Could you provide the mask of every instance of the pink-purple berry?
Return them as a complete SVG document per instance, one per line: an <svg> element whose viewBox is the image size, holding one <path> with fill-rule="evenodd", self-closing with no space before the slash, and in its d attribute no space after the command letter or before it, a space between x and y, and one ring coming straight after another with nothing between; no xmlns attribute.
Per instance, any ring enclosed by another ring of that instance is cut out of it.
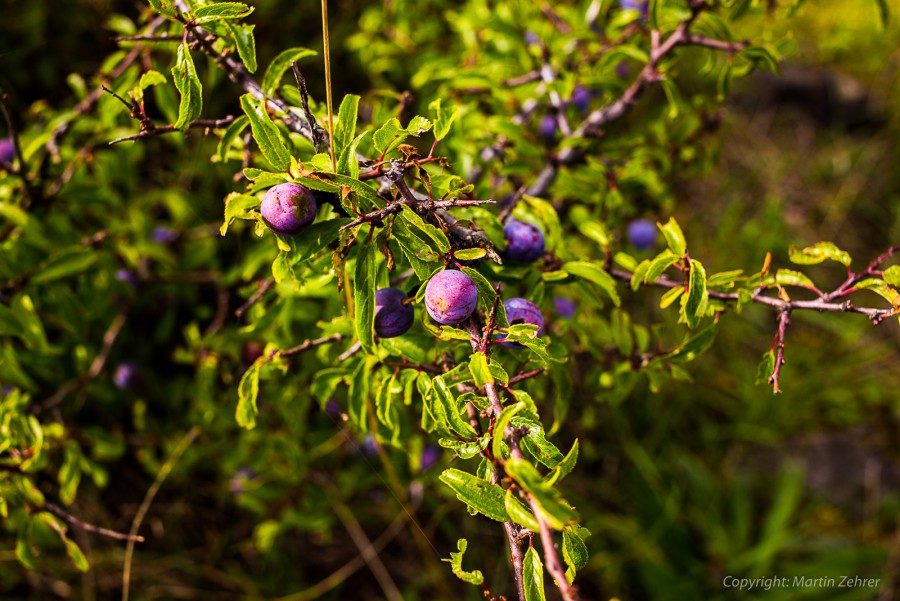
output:
<svg viewBox="0 0 900 601"><path fill-rule="evenodd" d="M9 137L4 139L0 140L0 164L11 164L15 157L15 148L13 140Z"/></svg>
<svg viewBox="0 0 900 601"><path fill-rule="evenodd" d="M507 243L506 258L518 262L529 263L535 261L543 255L545 248L545 239L542 230L533 224L511 219L504 225L504 232Z"/></svg>
<svg viewBox="0 0 900 601"><path fill-rule="evenodd" d="M301 185L293 183L282 183L274 186L268 190L262 201L260 210L264 223L276 234L284 236L293 236L299 233L315 219L317 208L317 204L312 191Z"/></svg>
<svg viewBox="0 0 900 601"><path fill-rule="evenodd" d="M431 317L440 324L447 325L456 325L466 320L475 310L478 300L478 290L471 278L463 272L455 270L445 270L434 275L427 283L424 298L426 309Z"/></svg>
<svg viewBox="0 0 900 601"><path fill-rule="evenodd" d="M408 296L399 289L390 287L377 290L375 295L376 305L374 321L375 333L382 338L391 338L399 336L408 331L414 322L414 308L407 302Z"/></svg>

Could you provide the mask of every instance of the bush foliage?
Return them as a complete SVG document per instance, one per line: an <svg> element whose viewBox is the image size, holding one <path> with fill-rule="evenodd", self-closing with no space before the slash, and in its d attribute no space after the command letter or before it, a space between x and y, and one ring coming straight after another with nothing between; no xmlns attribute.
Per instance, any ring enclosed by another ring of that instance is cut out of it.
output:
<svg viewBox="0 0 900 601"><path fill-rule="evenodd" d="M895 525L890 451L896 411L889 360L895 353L898 294L896 182L882 167L892 155L892 107L861 103L846 82L874 82L893 43L886 0L851 8L756 0L651 0L647 3L406 0L331 6L332 86L326 86L318 7L262 1L151 0L104 14L102 25L79 3L66 18L88 39L114 35L116 44L77 42L74 30L42 46L21 34L18 56L29 60L0 77L12 153L0 172L0 521L4 535L0 590L14 598L158 598L405 599L758 599L723 583L727 577L869 575L887 595L896 550L885 533ZM425 309L426 282L446 268L463 271L478 290L478 307L465 322L438 325ZM274 235L259 211L265 191L289 181L315 194L317 217L295 236ZM392 286L406 294L416 316L410 331L387 339L375 335L376 290ZM546 243L540 258L508 252L504 226L514 219L540 228ZM863 55L852 76L820 70L811 84L784 68L792 56L837 65ZM504 302L521 296L541 309L544 328L508 317ZM870 599L874 589L811 589L805 599ZM15 8L34 21L53 23L51 2ZM97 72L71 69L86 46ZM815 105L785 114L782 99L805 100ZM797 598L798 591L772 588L764 598ZM853 480L856 465L885 472ZM815 452L837 448L846 465Z"/></svg>

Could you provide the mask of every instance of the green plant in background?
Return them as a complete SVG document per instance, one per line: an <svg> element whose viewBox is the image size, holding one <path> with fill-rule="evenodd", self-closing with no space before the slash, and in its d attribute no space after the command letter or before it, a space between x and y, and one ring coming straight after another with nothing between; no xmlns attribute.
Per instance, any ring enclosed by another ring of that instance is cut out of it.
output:
<svg viewBox="0 0 900 601"><path fill-rule="evenodd" d="M598 1L553 6L522 2L398 2L364 7L346 45L357 52L372 85L345 94L333 119L306 89L316 50L288 44L258 46L254 7L243 3L151 0L138 16L111 18L121 48L107 58L96 82L69 80L78 101L59 111L37 102L26 120L5 112L15 152L3 157L0 210L0 381L3 385L0 453L0 509L23 571L0 562L14 592L32 574L52 573L70 588L60 549L79 571L117 573L124 560L123 596L168 597L178 584L152 583L152 560L131 560L143 516L182 452L184 475L172 482L172 503L186 505L165 546L147 549L161 563L184 554L176 582L209 583L238 595L299 599L353 595L342 583L366 564L386 598L611 598L728 598L753 592L722 589L724 575L762 577L777 565L802 575L868 567L885 560L880 550L861 545L840 556L830 552L846 534L818 538L794 533L803 477L784 469L765 507L751 506L767 489L754 478L707 459L765 437L749 417L722 424L703 403L662 402L656 393L692 378L693 363L753 311L775 318L755 380L779 393L791 323L805 313L880 323L900 310L900 267L886 265L900 247L882 249L861 268L834 242L792 246L780 260L760 248L756 264L727 264L677 223L679 184L714 167L719 108L737 81L761 69L778 72L785 44L766 42L772 30L755 22L767 7L751 1L653 0L646 5ZM310 545L326 545L340 522L359 556L327 578L335 563L303 554ZM416 568L411 572L378 553L405 527ZM83 577L83 596L106 595L119 585ZM91 532L128 543L125 558L113 544L92 551ZM433 475L424 459L432 444L445 450ZM373 541L359 522L392 523ZM156 474L145 498L128 485ZM802 8L796 3L774 12L778 24ZM633 468L623 477L610 466L620 460ZM670 442L671 433L689 429L697 435ZM832 265L840 277L806 267ZM842 598L865 598L872 590L854 590ZM758 330L747 343L764 350ZM641 304L649 295L662 313Z"/></svg>

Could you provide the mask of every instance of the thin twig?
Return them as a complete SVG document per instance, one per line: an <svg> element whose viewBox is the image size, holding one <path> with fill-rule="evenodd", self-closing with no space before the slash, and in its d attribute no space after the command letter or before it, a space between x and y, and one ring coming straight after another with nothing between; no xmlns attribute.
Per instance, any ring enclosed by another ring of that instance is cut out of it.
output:
<svg viewBox="0 0 900 601"><path fill-rule="evenodd" d="M153 483L147 492L132 522L129 534L130 537L135 537L158 491L180 458L199 434L201 429L195 425L181 440L167 461L160 469ZM122 601L128 601L131 571L131 564L134 551L135 538L130 538L126 547L123 572L123 584Z"/></svg>
<svg viewBox="0 0 900 601"><path fill-rule="evenodd" d="M132 534L124 533L101 527L85 522L79 518L69 513L57 505L50 503L45 503L42 508L54 514L63 519L75 527L87 532L90 532L118 540L127 540L137 542L144 542L144 538L140 536Z"/></svg>
<svg viewBox="0 0 900 601"><path fill-rule="evenodd" d="M356 219L340 228L340 232L352 228L365 223L377 223L382 221L389 216L401 212L404 205L409 205L404 201L397 201L389 204L385 207L360 216ZM416 206L419 212L426 212L454 207L463 207L476 206L486 204L494 204L493 200L484 200L450 199L452 200L434 201L426 201Z"/></svg>
<svg viewBox="0 0 900 601"><path fill-rule="evenodd" d="M113 145L128 141L133 141L144 138L180 132L184 132L185 128L177 128L171 125L158 126L154 125L136 134L117 138L107 143ZM186 129L201 129L208 130L225 128L236 119L230 115L221 119L199 119L192 121L187 125Z"/></svg>
<svg viewBox="0 0 900 601"><path fill-rule="evenodd" d="M784 357L785 338L787 329L790 324L790 308L784 308L779 310L777 319L778 323L778 328L773 343L773 348L775 352L775 357L773 370L767 382L773 386L773 393L777 394L781 392L780 381L781 368L785 362Z"/></svg>

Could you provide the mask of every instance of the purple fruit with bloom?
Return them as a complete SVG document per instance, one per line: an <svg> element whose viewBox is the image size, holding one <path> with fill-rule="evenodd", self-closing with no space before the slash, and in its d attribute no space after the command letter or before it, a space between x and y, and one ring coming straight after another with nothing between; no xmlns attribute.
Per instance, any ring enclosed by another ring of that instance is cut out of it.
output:
<svg viewBox="0 0 900 601"><path fill-rule="evenodd" d="M382 338L390 338L400 336L410 329L414 320L414 308L406 302L408 298L406 294L396 288L390 287L377 290L375 296L376 304L374 322L375 333Z"/></svg>
<svg viewBox="0 0 900 601"><path fill-rule="evenodd" d="M540 120L538 127L538 135L548 144L553 143L556 137L557 127L558 126L556 116L552 114L547 114Z"/></svg>
<svg viewBox="0 0 900 601"><path fill-rule="evenodd" d="M507 243L506 258L516 262L531 263L543 255L545 248L545 239L542 230L533 224L511 219L504 225L504 232Z"/></svg>
<svg viewBox="0 0 900 601"><path fill-rule="evenodd" d="M128 269L123 269L116 270L115 274L115 278L118 280L128 284L133 288L138 288L139 282L137 275L132 271Z"/></svg>
<svg viewBox="0 0 900 601"><path fill-rule="evenodd" d="M15 148L13 140L11 138L8 138L0 140L0 164L11 164L15 157Z"/></svg>
<svg viewBox="0 0 900 601"><path fill-rule="evenodd" d="M329 399L326 403L324 408L324 412L329 416L335 419L340 419L342 420L346 418L345 414L341 405L334 399Z"/></svg>
<svg viewBox="0 0 900 601"><path fill-rule="evenodd" d="M268 190L262 201L260 210L264 223L276 234L284 236L295 236L315 219L317 208L317 204L313 193L306 187L293 183L282 183L274 186Z"/></svg>
<svg viewBox="0 0 900 601"><path fill-rule="evenodd" d="M543 331L543 317L539 308L532 302L524 298L510 298L504 302L509 326L520 324L530 324L537 325L538 329L536 335L540 336ZM512 348L524 348L520 343L504 342L503 345ZM498 337L503 340L506 336L502 334Z"/></svg>
<svg viewBox="0 0 900 601"><path fill-rule="evenodd" d="M117 366L113 375L113 381L117 388L124 390L131 388L137 379L140 369L134 362L125 362Z"/></svg>
<svg viewBox="0 0 900 601"><path fill-rule="evenodd" d="M242 467L235 471L229 481L229 489L232 494L237 495L244 493L246 484L258 477L257 473L252 469L248 467Z"/></svg>
<svg viewBox="0 0 900 601"><path fill-rule="evenodd" d="M567 297L561 296L556 296L553 300L555 310L558 315L566 319L572 318L575 314L577 307L576 301Z"/></svg>
<svg viewBox="0 0 900 601"><path fill-rule="evenodd" d="M445 270L434 275L427 283L424 298L427 311L434 320L443 325L456 325L468 319L475 309L478 299L478 290L471 278L463 272L455 270Z"/></svg>
<svg viewBox="0 0 900 601"><path fill-rule="evenodd" d="M647 250L651 249L656 245L658 229L654 222L648 219L639 219L631 222L627 228L627 235L630 242L637 250Z"/></svg>

